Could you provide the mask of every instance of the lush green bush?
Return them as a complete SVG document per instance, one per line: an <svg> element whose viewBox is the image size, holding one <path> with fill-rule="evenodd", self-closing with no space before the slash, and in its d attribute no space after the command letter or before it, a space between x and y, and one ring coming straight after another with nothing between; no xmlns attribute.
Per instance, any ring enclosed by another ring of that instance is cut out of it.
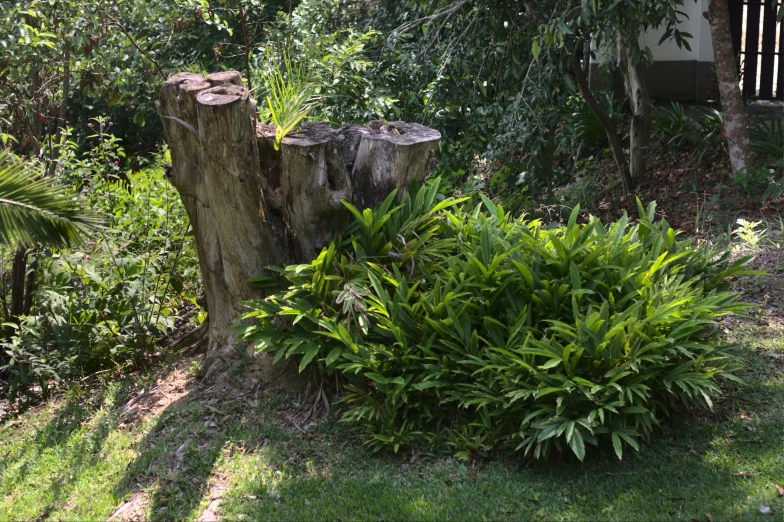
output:
<svg viewBox="0 0 784 522"><path fill-rule="evenodd" d="M429 0L358 2L351 0L302 0L295 9L286 29L295 41L333 37L348 28L363 34L372 29L379 32L367 44L369 65L361 75L367 83L365 91L339 107L340 121L382 118L415 121L438 129L443 134L439 167L444 173L469 173L475 159L486 154L500 164L511 161L515 173L552 164L554 112L568 97L565 86L569 81L560 69L531 63L530 41L558 4L552 1L540 2L536 9L526 7L516 0L463 3L446 17L444 13L459 4L448 0Z"/></svg>
<svg viewBox="0 0 784 522"><path fill-rule="evenodd" d="M700 162L706 157L717 157L727 152L722 112L712 108L698 105L687 108L676 102L654 108L653 115L652 143L665 157L671 157L686 150L691 151L690 161Z"/></svg>
<svg viewBox="0 0 784 522"><path fill-rule="evenodd" d="M395 205L391 196L379 210L361 212L349 206L356 218L344 238L331 244L312 263L276 269L277 275L256 280L271 291L266 299L247 303L259 325L239 327L245 339L255 341L257 350L275 353L275 360L297 356L300 371L310 367L325 375L337 371L343 384L344 419L362 425L364 438L375 450L421 443L436 448L449 447L462 457L508 448L540 456L569 447L582 460L586 444L611 443L620 459L625 444L635 448L675 406L692 402L707 405L718 390L717 377L732 378L738 366L724 349L714 319L742 310L725 279L743 273L747 258L731 262L728 252L676 240L676 233L664 220L654 224L654 206L640 210L640 223L632 225L626 217L606 227L595 217L580 225L576 208L566 227L547 229L540 222L514 218L488 200L472 210L456 199L438 199L437 184L410 194L402 205Z"/></svg>
<svg viewBox="0 0 784 522"><path fill-rule="evenodd" d="M150 154L162 139L162 129L155 108L160 86L167 76L185 70L210 72L233 68L244 70L246 40L252 54L269 41L265 25L274 23L278 11L292 4L285 0L228 2L224 0L182 0L166 2L95 0L88 2L72 0L45 1L35 0L13 0L0 3L0 118L0 143L9 144L19 153L37 155L40 148L49 149L49 140L67 120L81 130L90 118L98 114L110 115L116 126L113 132L123 139L131 155L138 153Z"/></svg>

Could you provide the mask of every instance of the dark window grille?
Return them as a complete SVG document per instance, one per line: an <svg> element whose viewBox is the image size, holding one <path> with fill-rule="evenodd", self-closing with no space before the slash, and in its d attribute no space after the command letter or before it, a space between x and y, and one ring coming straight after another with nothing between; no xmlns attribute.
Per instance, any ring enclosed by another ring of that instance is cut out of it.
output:
<svg viewBox="0 0 784 522"><path fill-rule="evenodd" d="M784 100L784 24L776 19L783 0L729 0L729 7L732 41L736 53L739 57L742 91L746 98L754 97L766 100Z"/></svg>

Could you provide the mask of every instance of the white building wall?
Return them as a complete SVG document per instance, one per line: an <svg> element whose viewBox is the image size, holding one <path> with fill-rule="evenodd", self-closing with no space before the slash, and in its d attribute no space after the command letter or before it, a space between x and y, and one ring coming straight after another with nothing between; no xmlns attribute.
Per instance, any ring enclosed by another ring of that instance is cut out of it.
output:
<svg viewBox="0 0 784 522"><path fill-rule="evenodd" d="M654 61L692 61L713 62L713 51L709 23L702 14L707 11L709 0L686 0L681 10L689 17L679 24L679 29L692 35L688 40L691 51L684 47L679 47L673 39L668 39L659 46L659 41L664 33L664 28L656 29L643 35L640 40L641 44L646 45L651 48ZM608 59L607 53L597 52L595 63L601 63Z"/></svg>
<svg viewBox="0 0 784 522"><path fill-rule="evenodd" d="M678 26L681 31L691 34L691 38L686 39L691 49L681 47L671 38L658 45L665 28L653 30L641 36L641 44L650 48L653 56L653 63L644 76L653 98L663 100L676 100L688 102L705 102L715 98L715 75L713 71L713 51L709 24L703 13L707 12L709 0L686 0L680 11L686 15ZM611 48L597 51L594 46L595 57L591 65L591 85L595 88L606 88L616 81L603 75L599 70L602 63L616 60Z"/></svg>

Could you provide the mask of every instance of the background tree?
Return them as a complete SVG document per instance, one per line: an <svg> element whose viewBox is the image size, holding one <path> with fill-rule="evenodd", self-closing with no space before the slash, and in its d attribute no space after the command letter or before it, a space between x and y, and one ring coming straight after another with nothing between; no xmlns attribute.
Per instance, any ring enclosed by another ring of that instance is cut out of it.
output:
<svg viewBox="0 0 784 522"><path fill-rule="evenodd" d="M650 47L640 43L643 34L653 29L665 28L660 43L672 38L680 46L690 48L687 40L691 35L678 29L678 24L687 15L678 9L683 5L683 0L620 0L611 2L604 0L572 0L553 14L552 18L540 27L541 35L532 43L533 55L538 58L543 47L561 49L572 57L573 73L585 102L605 129L626 192L631 193L645 174L650 142L652 112L650 96L644 82L644 70L654 61ZM632 115L629 125L629 159L625 155L617 125L604 111L589 88L588 75L591 60L595 60L600 53L610 56L615 55L617 71L623 76L624 88Z"/></svg>
<svg viewBox="0 0 784 522"><path fill-rule="evenodd" d="M45 146L47 157L57 157L53 146L58 128L66 126L67 119L76 130L75 139L84 140L83 129L89 118L99 113L110 117L116 124L115 130L131 154L148 154L162 140L162 129L153 104L161 85L170 72L192 67L213 70L246 69L246 52L263 46L268 38L266 26L275 21L278 10L289 4L288 0L272 0L261 3L254 0L243 0L242 17L236 0L187 0L175 2L138 2L103 0L80 2L73 0L44 1L38 0L24 1L0 2L0 101L8 105L0 116L0 137L5 134L14 151L21 154L36 154ZM243 26L249 36L245 40Z"/></svg>
<svg viewBox="0 0 784 522"><path fill-rule="evenodd" d="M711 0L705 16L709 21L713 46L720 98L724 120L724 130L728 145L730 161L734 173L744 172L753 166L750 134L746 123L745 110L740 88L736 60L731 37L729 9L727 0ZM766 7L773 8L773 3L768 3Z"/></svg>

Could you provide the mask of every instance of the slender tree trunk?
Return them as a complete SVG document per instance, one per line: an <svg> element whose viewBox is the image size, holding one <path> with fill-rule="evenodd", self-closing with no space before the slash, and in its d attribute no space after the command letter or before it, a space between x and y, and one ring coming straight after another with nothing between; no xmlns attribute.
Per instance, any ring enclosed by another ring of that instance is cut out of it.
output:
<svg viewBox="0 0 784 522"><path fill-rule="evenodd" d="M237 0L243 33L245 49L245 57L246 79L248 89L253 89L251 78L251 73L249 60L250 52L250 44L247 31L247 24L245 12L242 4L242 0Z"/></svg>
<svg viewBox="0 0 784 522"><path fill-rule="evenodd" d="M734 173L742 172L753 167L753 159L751 148L749 131L746 125L744 108L735 61L735 57L731 37L728 0L710 0L708 11L704 13L709 22L711 32L721 105L724 118L724 128L729 150L731 164Z"/></svg>
<svg viewBox="0 0 784 522"><path fill-rule="evenodd" d="M634 63L629 56L628 49L622 42L618 42L618 50L619 64L624 80L625 89L632 111L632 116L630 128L630 164L629 181L631 189L636 189L639 182L646 175L647 159L649 150L652 119L652 109L650 96L642 74L643 67L641 63Z"/></svg>
<svg viewBox="0 0 784 522"><path fill-rule="evenodd" d="M629 167L619 134L616 122L604 112L601 106L594 96L589 87L588 80L588 74L589 60L581 60L577 54L573 54L572 59L575 76L581 95L591 111L601 124L604 129L610 144L611 150L622 180L625 194L630 194L634 187L630 176Z"/></svg>
<svg viewBox="0 0 784 522"><path fill-rule="evenodd" d="M61 127L67 124L67 114L68 102L70 91L70 83L71 79L70 70L70 41L67 34L63 36L63 73L62 94L62 98L59 113L59 123Z"/></svg>
<svg viewBox="0 0 784 522"><path fill-rule="evenodd" d="M0 300L2 301L3 319L3 323L10 323L11 319L10 309L9 309L6 291L6 286L5 273L3 269L5 259L3 256L0 260ZM10 328L6 326L2 328L3 335L7 338L9 337L11 333ZM0 350L0 363L5 363L5 354Z"/></svg>
<svg viewBox="0 0 784 522"><path fill-rule="evenodd" d="M20 319L24 314L25 292L27 284L26 280L28 249L20 245L14 252L12 265L11 300L10 322L19 324Z"/></svg>
<svg viewBox="0 0 784 522"><path fill-rule="evenodd" d="M10 312L8 306L7 296L6 292L5 275L3 268L5 259L3 256L0 260L0 301L2 301L3 318L3 322L7 322L10 321Z"/></svg>
<svg viewBox="0 0 784 522"><path fill-rule="evenodd" d="M27 153L31 156L37 156L41 147L41 140L44 134L44 114L48 113L41 91L43 82L39 71L33 73L31 80L32 88L31 104L34 109L30 116L30 128L26 146L21 147L23 152ZM21 144L25 143L24 136Z"/></svg>
<svg viewBox="0 0 784 522"><path fill-rule="evenodd" d="M23 303L22 315L27 316L31 313L37 278L38 258L38 252L36 252L31 263L26 268L24 300Z"/></svg>

